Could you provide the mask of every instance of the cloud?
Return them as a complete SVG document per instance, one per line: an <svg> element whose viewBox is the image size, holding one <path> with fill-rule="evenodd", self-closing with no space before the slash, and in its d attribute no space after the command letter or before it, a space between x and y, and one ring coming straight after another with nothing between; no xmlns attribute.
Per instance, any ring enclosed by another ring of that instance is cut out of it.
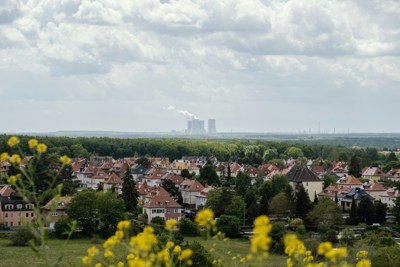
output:
<svg viewBox="0 0 400 267"><path fill-rule="evenodd" d="M313 112L312 120L338 121L334 113L329 113L326 109L347 110L362 98L364 106L375 105L378 91L382 96L398 96L400 41L400 2L388 0L355 1L279 0L179 0L148 0L93 1L73 0L54 1L36 0L19 1L4 0L0 8L0 76L2 81L0 100L19 105L30 102L27 107L32 108L35 102L40 103L39 109L51 110L53 101L57 101L64 110L59 114L67 119L69 103L84 105L90 103L89 117L95 122L102 123L94 114L104 109L115 110L133 117L139 113L150 120L136 120L139 129L178 129L183 128L172 112L165 112L165 105L184 107L200 117L221 117L218 128L228 130L232 122L236 129L269 130L265 123L254 123L250 118L276 125L276 129L287 129L311 123L306 118ZM383 111L366 109L363 116L370 117L380 113L384 117ZM395 97L388 97L386 107L396 106ZM23 120L9 127L24 129ZM84 129L87 124L82 122L73 127ZM296 119L291 123L287 123L286 117ZM116 121L126 121L117 115ZM38 117L49 114L37 112ZM83 112L82 106L73 107ZM400 130L391 124L388 128ZM344 118L343 125L351 119Z"/></svg>

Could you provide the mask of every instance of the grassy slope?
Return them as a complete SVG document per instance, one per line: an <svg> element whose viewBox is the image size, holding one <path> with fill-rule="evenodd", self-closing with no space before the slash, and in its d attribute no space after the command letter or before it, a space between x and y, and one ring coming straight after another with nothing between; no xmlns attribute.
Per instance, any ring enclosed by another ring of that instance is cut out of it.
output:
<svg viewBox="0 0 400 267"><path fill-rule="evenodd" d="M68 267L73 266L80 266L82 256L86 255L86 250L92 245L90 240L71 240L67 242L60 240L50 240L49 242L48 257L51 263L56 262L57 258L62 255L64 256L60 266ZM249 241L243 240L229 240L225 242L217 240L204 240L199 237L187 237L186 240L190 242L197 241L204 246L207 250L212 251L212 255L217 259L221 259L226 263L225 266L235 266L231 259L235 255L239 254L242 256L246 254L249 250ZM27 267L37 267L44 266L44 261L37 258L37 257L29 247L14 247L9 245L10 241L6 239L0 239L0 249L1 253L0 260L0 266ZM268 260L269 264L269 267L285 266L285 256L270 255Z"/></svg>
<svg viewBox="0 0 400 267"><path fill-rule="evenodd" d="M185 237L185 241L186 240L190 242L197 241L202 245L209 251L211 251L211 253L215 259L222 259L222 261L226 263L225 266L236 266L233 260L232 262L232 257L237 256L238 254L242 257L246 255L250 248L250 242L247 240L229 240L225 242L218 240L205 240L199 237ZM286 265L286 257L278 255L269 255L267 262L269 267L280 267Z"/></svg>

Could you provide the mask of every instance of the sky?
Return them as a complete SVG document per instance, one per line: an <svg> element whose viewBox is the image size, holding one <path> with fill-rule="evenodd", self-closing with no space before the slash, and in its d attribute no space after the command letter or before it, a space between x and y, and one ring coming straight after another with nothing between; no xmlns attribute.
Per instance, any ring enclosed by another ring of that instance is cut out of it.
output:
<svg viewBox="0 0 400 267"><path fill-rule="evenodd" d="M400 132L399 114L400 82L400 0L349 0L343 1L321 0L129 0L0 0L0 116L2 120L0 132L45 132L63 130L88 130L146 132L165 132L185 129L188 115L202 119L215 118L217 131L252 132L290 132L317 131L319 122L322 132L380 132Z"/></svg>

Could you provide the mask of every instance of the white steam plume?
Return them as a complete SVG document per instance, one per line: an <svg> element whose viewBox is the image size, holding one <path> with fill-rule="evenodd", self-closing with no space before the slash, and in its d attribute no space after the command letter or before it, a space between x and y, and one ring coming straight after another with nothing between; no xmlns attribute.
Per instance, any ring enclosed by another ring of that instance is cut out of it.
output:
<svg viewBox="0 0 400 267"><path fill-rule="evenodd" d="M167 109L167 110L171 111L176 112L184 116L188 119L198 119L198 117L191 113L189 111L176 109L175 107L170 105Z"/></svg>

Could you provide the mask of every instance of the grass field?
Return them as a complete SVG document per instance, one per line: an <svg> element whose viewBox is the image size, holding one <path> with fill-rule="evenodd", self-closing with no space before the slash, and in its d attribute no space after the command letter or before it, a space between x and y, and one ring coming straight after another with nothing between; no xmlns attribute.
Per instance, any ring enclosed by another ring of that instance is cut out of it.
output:
<svg viewBox="0 0 400 267"><path fill-rule="evenodd" d="M67 267L80 266L82 256L86 255L86 249L93 245L90 240L82 240L71 240L67 242L62 240L49 240L47 252L48 258L51 263L55 263L60 256L63 256L60 266ZM222 259L226 266L236 266L232 261L232 257L238 255L244 256L249 250L249 241L243 240L229 240L225 242L217 240L205 240L199 237L188 237L184 239L190 242L197 241L207 249L212 254L215 259ZM6 239L0 239L0 266L27 267L39 267L45 265L44 261L37 257L30 247L18 247L10 246L10 241ZM284 266L286 262L284 256L270 255L268 259L269 267L273 267Z"/></svg>

